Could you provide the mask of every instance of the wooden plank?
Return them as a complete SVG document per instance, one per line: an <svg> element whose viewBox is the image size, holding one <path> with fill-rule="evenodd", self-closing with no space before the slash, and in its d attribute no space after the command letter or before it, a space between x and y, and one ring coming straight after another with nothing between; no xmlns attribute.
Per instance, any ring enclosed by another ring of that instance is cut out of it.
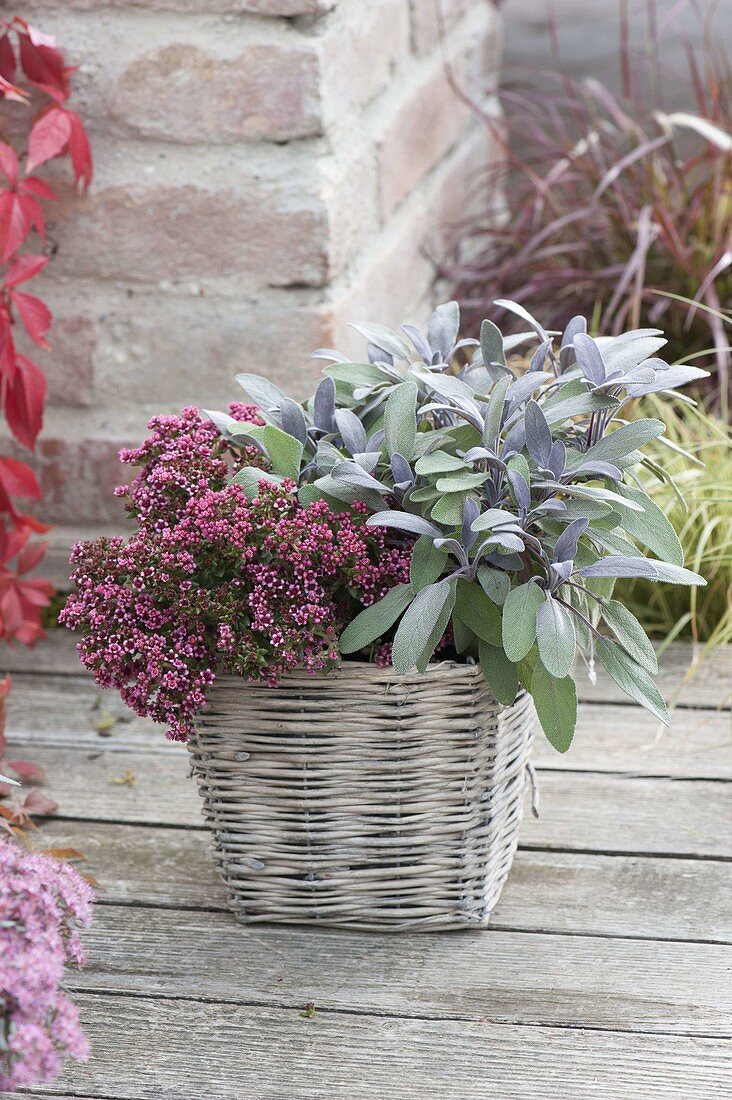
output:
<svg viewBox="0 0 732 1100"><path fill-rule="evenodd" d="M596 935L613 935L732 942L732 863L525 851L520 849L493 920L500 928ZM100 881L100 897L104 902L226 910L226 894L217 874L207 832L55 820L47 823L36 839L39 844L76 847L88 857L82 867Z"/></svg>
<svg viewBox="0 0 732 1100"><path fill-rule="evenodd" d="M732 858L732 784L698 780L648 779L613 775L544 771L540 777L541 816L537 822L528 814L521 833L522 844L538 848L667 855L672 854L718 858ZM187 778L187 758L183 752L157 755L119 752L101 755L50 750L34 757L48 768L49 792L60 803L60 816L151 824L161 823L203 827L203 821L196 807L195 783ZM132 786L111 781L123 777L128 772L136 777Z"/></svg>
<svg viewBox="0 0 732 1100"><path fill-rule="evenodd" d="M665 727L641 707L608 704L598 705L582 704L579 708L576 736L568 753L559 755L539 732L533 751L533 763L540 769L610 772L647 776L670 776L690 778L732 779L732 716L729 711L721 711L677 708L672 712L670 729Z"/></svg>
<svg viewBox="0 0 732 1100"><path fill-rule="evenodd" d="M722 706L729 708L732 697L732 658L729 647L717 649L705 657L691 679L687 678L694 656L692 647L685 643L673 643L663 654L659 675L657 680L659 688L667 699L677 699L681 705L713 709ZM33 650L28 650L23 647L9 647L3 655L3 668L13 673L58 674L89 677L81 668L75 649L75 640L71 632L59 628L50 632L48 637ZM627 697L599 666L596 685L592 685L581 670L578 675L578 688L580 699L587 702L627 702Z"/></svg>
<svg viewBox="0 0 732 1100"><path fill-rule="evenodd" d="M692 778L732 779L732 717L728 711L677 708L672 715L672 726L668 730L640 707L608 704L600 706L583 704L579 709L577 733L569 754L557 754L542 735L536 737L533 760L539 768L621 772L643 775L665 775ZM46 745L109 753L133 748L140 752L181 753L181 748L165 740L163 728L131 714L119 701L108 695L100 706L100 694L91 683L59 676L41 677L16 676L9 706L8 733L12 742L35 759Z"/></svg>
<svg viewBox="0 0 732 1100"><path fill-rule="evenodd" d="M520 839L526 847L641 854L698 856L712 858L732 858L732 785L707 781L630 778L621 776L572 773L542 772L540 778L540 820L525 816Z"/></svg>
<svg viewBox="0 0 732 1100"><path fill-rule="evenodd" d="M728 1043L720 1040L455 1021L382 1018L354 1014L319 1012L307 1019L297 1011L127 997L80 995L81 1014L95 1053L87 1065L71 1065L58 1084L33 1091L32 1095L87 1094L131 1100L240 1100L363 1100L398 1096L400 1100L484 1100L490 1096L506 1100L586 1100L590 1094L607 1100L625 1100L631 1095L648 1100L714 1100L732 1090L732 1070Z"/></svg>
<svg viewBox="0 0 732 1100"><path fill-rule="evenodd" d="M98 992L119 992L186 997L193 992L200 999L295 1008L310 1000L322 1008L425 1018L485 1019L499 1023L584 1027L715 1037L732 1037L732 985L719 979L732 965L732 949L728 946L490 931L471 935L439 934L399 938L313 929L248 927L236 924L228 915L155 909L139 910L131 920L129 908L100 907L93 927L86 938L90 966L69 976L68 988Z"/></svg>

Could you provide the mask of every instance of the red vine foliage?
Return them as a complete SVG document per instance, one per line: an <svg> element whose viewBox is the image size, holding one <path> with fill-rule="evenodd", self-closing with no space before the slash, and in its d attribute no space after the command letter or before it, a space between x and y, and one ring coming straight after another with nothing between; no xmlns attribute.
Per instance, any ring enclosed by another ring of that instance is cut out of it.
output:
<svg viewBox="0 0 732 1100"><path fill-rule="evenodd" d="M32 247L46 242L44 203L57 198L49 184L32 172L55 157L69 156L76 185L86 190L92 178L92 161L88 139L81 118L67 106L75 67L68 66L55 41L18 17L0 24L0 104L4 129L0 129L0 405L10 430L21 445L32 452L42 426L46 389L44 371L31 359L17 350L13 332L19 324L35 344L45 349L52 318L46 303L23 288L49 263L49 255L37 254ZM41 498L36 476L26 462L0 455L0 638L32 645L42 636L41 611L54 593L49 581L28 576L44 556L45 544L29 540L49 529L24 512L18 502ZM19 132L18 109L28 114L28 127L21 125L21 132L27 133L27 147L9 137Z"/></svg>
<svg viewBox="0 0 732 1100"><path fill-rule="evenodd" d="M92 179L92 159L85 128L79 116L67 107L74 68L67 65L53 38L39 32L20 17L0 24L0 409L15 439L32 452L42 426L47 383L42 370L32 359L18 351L14 334L20 325L35 344L46 350L52 317L47 305L24 287L48 265L44 204L57 198L49 183L33 174L38 167L57 157L70 157L75 184L85 191ZM0 638L31 646L42 636L41 613L54 593L49 580L28 576L42 559L47 545L32 538L49 528L24 512L19 502L37 500L42 496L34 472L25 462L0 454ZM6 759L5 705L11 686L10 676L0 679L0 799L5 799L21 784L31 787L22 797L0 806L0 830L16 835L32 823L30 816L51 814L57 805L37 788L45 781L41 769L27 761Z"/></svg>

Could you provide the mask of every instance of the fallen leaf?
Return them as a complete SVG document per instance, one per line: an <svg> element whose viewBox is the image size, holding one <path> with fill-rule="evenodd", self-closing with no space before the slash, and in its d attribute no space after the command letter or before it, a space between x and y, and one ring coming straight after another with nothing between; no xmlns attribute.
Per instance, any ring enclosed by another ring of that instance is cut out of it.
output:
<svg viewBox="0 0 732 1100"><path fill-rule="evenodd" d="M109 782L116 785L124 785L130 787L134 786L136 782L136 776L131 770L127 770L122 776L116 776L110 777Z"/></svg>

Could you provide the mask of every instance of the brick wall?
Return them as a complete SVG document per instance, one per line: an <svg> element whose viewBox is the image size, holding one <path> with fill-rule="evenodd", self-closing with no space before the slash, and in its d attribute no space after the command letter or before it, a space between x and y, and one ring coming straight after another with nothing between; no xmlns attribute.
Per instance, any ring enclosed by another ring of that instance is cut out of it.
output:
<svg viewBox="0 0 732 1100"><path fill-rule="evenodd" d="M446 229L462 212L475 175L492 154L484 132L448 85L444 58L475 95L498 64L500 30L495 6L488 0L25 0L22 13L57 39L80 66L74 104L89 123L97 175L86 199L67 196L52 216L58 251L42 290L56 316L52 353L45 360L50 382L50 404L38 459L45 497L42 513L51 522L80 527L119 522L119 507L108 492L121 476L115 457L118 446L141 438L148 415L190 403L219 407L237 396L231 380L238 369L266 372L297 396L307 390L316 372L308 353L321 344L349 346L348 319L422 320L433 295L433 256L443 247ZM443 41L435 12L442 6Z"/></svg>

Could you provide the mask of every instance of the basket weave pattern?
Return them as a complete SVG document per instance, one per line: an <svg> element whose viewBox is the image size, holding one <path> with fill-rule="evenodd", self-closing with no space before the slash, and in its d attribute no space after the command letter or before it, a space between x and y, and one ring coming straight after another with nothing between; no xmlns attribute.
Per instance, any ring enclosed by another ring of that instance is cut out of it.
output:
<svg viewBox="0 0 732 1100"><path fill-rule="evenodd" d="M229 677L217 679L188 747L208 822L214 832L218 860L234 912L243 921L277 921L393 931L484 926L503 886L515 852L534 717L531 700L523 691L511 708L498 705L477 668L451 662L430 665L426 673L399 676L391 669L350 661L327 678L294 671L275 690Z"/></svg>

